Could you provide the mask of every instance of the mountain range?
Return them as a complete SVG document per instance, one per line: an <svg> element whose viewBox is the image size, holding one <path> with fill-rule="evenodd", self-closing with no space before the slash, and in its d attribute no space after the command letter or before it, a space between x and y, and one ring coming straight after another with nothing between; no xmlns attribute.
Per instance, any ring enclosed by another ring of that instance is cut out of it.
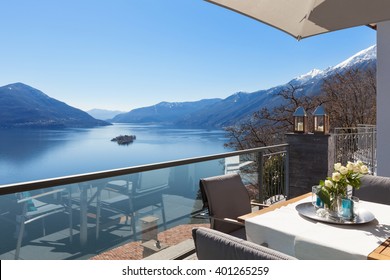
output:
<svg viewBox="0 0 390 280"><path fill-rule="evenodd" d="M238 92L224 99L211 99L194 102L173 103L163 102L152 106L135 109L129 112L118 115L109 121L111 122L130 123L157 123L183 127L211 127L220 128L236 124L248 118L255 112L264 107L271 108L280 104L283 100L275 94L288 87L290 84L297 87L307 95L316 95L320 93L323 79L337 73L341 73L349 69L356 68L376 67L376 46L373 46L361 51L335 66L322 70L315 69L303 75L297 77L285 84L276 86L268 89L251 92Z"/></svg>
<svg viewBox="0 0 390 280"><path fill-rule="evenodd" d="M77 127L90 127L110 125L110 123L100 120L94 118L82 110L72 107L45 94L41 91L22 83L15 83L0 87L0 128L22 127L37 128L54 128Z"/></svg>
<svg viewBox="0 0 390 280"><path fill-rule="evenodd" d="M214 105L222 100L217 98L215 99L204 99L199 101L189 102L162 102L152 106L136 109L133 110L127 113L120 114L114 117L110 122L121 123L156 123L173 124L177 124L178 120L189 117L198 111L202 108L206 108Z"/></svg>
<svg viewBox="0 0 390 280"><path fill-rule="evenodd" d="M354 68L376 67L376 46L372 46L358 53L335 66L322 70L315 69L303 75L297 77L285 84L266 89L253 92L237 92L224 99L213 98L190 102L162 102L152 106L134 109L129 112L117 114L119 111L113 111L94 109L87 113L50 97L39 90L22 83L17 83L0 87L0 128L17 127L34 127L53 128L76 127L89 127L110 125L109 122L122 123L147 123L171 125L178 127L220 128L236 124L248 118L255 112L264 107L271 108L280 104L283 100L275 94L291 85L297 87L306 95L315 95L320 92L324 78ZM108 121L103 121L99 119L108 119Z"/></svg>
<svg viewBox="0 0 390 280"><path fill-rule="evenodd" d="M124 111L115 110L99 109L93 109L86 111L87 113L96 119L104 120L108 120L111 119L120 114L125 113Z"/></svg>

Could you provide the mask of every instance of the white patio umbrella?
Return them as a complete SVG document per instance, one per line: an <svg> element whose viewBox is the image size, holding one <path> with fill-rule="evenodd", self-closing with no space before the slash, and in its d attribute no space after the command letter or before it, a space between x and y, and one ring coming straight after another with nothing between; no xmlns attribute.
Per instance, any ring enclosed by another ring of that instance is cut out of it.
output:
<svg viewBox="0 0 390 280"><path fill-rule="evenodd" d="M205 0L242 14L279 29L289 34L299 40L307 37L332 31L363 25L373 26L379 22L390 20L390 0Z"/></svg>

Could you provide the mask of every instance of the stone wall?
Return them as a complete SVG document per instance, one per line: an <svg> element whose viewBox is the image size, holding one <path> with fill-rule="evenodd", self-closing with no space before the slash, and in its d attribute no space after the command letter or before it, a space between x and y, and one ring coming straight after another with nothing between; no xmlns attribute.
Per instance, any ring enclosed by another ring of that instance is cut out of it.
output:
<svg viewBox="0 0 390 280"><path fill-rule="evenodd" d="M287 142L289 146L289 198L291 198L311 191L312 186L318 184L320 180L325 180L326 177L331 175L334 163L334 146L332 142L333 137L331 135L315 134L297 134L291 133L287 135Z"/></svg>

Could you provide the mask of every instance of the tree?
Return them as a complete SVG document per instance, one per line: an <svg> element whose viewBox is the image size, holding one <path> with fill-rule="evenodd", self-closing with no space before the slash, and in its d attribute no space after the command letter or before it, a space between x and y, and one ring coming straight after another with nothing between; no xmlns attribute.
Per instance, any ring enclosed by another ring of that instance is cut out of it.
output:
<svg viewBox="0 0 390 280"><path fill-rule="evenodd" d="M276 94L281 100L281 104L272 108L265 107L256 112L247 120L239 124L225 128L229 141L224 145L239 150L272 145L284 142L286 133L292 130L293 124L293 114L297 107L302 106L309 115L320 105L324 104L326 111L330 117L330 127L355 127L359 124L376 124L376 73L375 68L369 68L367 69L351 69L331 76L324 79L320 94L313 96L306 95L304 89L291 84ZM312 119L309 118L309 126L310 128Z"/></svg>
<svg viewBox="0 0 390 280"><path fill-rule="evenodd" d="M325 102L324 96L311 96L305 95L303 89L290 84L288 86L276 94L281 100L280 105L271 108L265 107L254 113L252 115L249 119L239 124L225 128L225 130L230 140L224 145L239 150L253 148L261 146L266 146L278 144L283 142L285 138L285 134L291 130L293 126L293 118L292 116L297 107L302 106L307 112L311 112L318 106Z"/></svg>
<svg viewBox="0 0 390 280"><path fill-rule="evenodd" d="M286 133L292 131L293 123L293 113L301 105L310 116L318 106L323 105L330 117L331 127L349 127L361 124L375 124L375 118L376 106L375 102L376 86L375 72L372 68L367 70L353 69L326 78L323 82L321 93L313 96L306 95L304 89L290 84L282 90L276 94L280 104L271 108L265 107L256 112L248 119L237 125L225 128L230 141L224 145L239 150L265 146L270 146L285 142ZM276 194L283 193L284 180L283 163L286 159L283 153L277 153L277 149L268 149L268 151L257 154L247 154L245 161L254 162L240 171L245 174L247 178L253 178L249 188L256 191L252 192L253 196L262 201L270 199ZM259 177L253 176L258 173L262 169L262 181L258 183ZM309 117L309 127L311 127L313 119Z"/></svg>
<svg viewBox="0 0 390 280"><path fill-rule="evenodd" d="M322 88L322 94L326 100L325 108L330 117L330 126L334 128L337 127L355 127L359 124L376 124L376 72L375 68L369 68L367 69L351 69L345 72L336 74L330 77L325 79Z"/></svg>

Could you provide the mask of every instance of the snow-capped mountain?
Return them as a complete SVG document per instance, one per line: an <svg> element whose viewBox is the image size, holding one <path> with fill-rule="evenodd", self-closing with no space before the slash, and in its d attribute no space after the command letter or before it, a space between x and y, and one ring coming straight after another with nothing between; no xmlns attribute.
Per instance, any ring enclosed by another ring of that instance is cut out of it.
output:
<svg viewBox="0 0 390 280"><path fill-rule="evenodd" d="M294 79L294 80L298 81L302 83L307 82L307 81L316 77L324 73L324 70L314 69L309 72L305 74L301 75Z"/></svg>
<svg viewBox="0 0 390 280"><path fill-rule="evenodd" d="M338 72L341 73L346 70L353 68L364 68L373 63L376 62L376 56L377 50L376 45L374 45L357 53L351 57L338 64L335 66L329 67L323 70L315 69L312 70L306 74L301 75L296 78L292 80L292 82L303 83L310 81L316 80L323 79Z"/></svg>
<svg viewBox="0 0 390 280"><path fill-rule="evenodd" d="M333 67L331 67L331 71L339 71L353 67L359 66L366 65L372 62L372 61L376 61L377 50L376 45L375 45L359 52L353 56Z"/></svg>
<svg viewBox="0 0 390 280"><path fill-rule="evenodd" d="M356 54L335 66L327 68L323 70L315 69L303 75L298 76L287 83L282 85L276 86L272 88L249 93L240 92L232 95L208 108L204 108L192 114L184 119L178 121L178 124L186 126L203 126L222 127L236 124L249 117L255 112L264 107L271 108L280 104L282 100L274 95L290 84L301 88L302 92L308 95L315 95L320 93L324 78L354 68L376 67L376 46L372 46Z"/></svg>
<svg viewBox="0 0 390 280"><path fill-rule="evenodd" d="M181 103L176 102L172 103L165 102L149 107L141 108L133 110L128 113L119 115L112 120L115 122L141 122L169 123L177 126L192 127L215 127L219 128L235 124L249 117L255 112L264 107L271 108L280 104L282 99L274 95L290 84L300 88L301 91L308 95L315 95L320 92L324 78L354 68L364 68L372 66L376 67L376 46L373 46L361 51L337 65L322 70L314 69L307 73L297 77L285 84L276 86L272 88L249 93L247 92L237 92L222 100L213 99L206 102L192 102L189 104L185 102Z"/></svg>

